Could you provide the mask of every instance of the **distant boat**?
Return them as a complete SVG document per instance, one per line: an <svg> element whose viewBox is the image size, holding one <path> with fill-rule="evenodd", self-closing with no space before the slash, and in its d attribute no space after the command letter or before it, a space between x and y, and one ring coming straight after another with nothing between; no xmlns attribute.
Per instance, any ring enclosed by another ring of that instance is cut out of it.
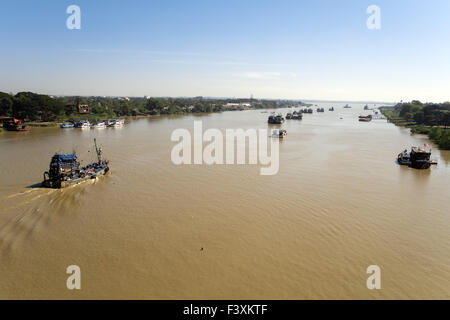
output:
<svg viewBox="0 0 450 320"><path fill-rule="evenodd" d="M280 114L275 116L273 115L269 116L268 121L269 124L281 124L285 122L285 121L284 117Z"/></svg>
<svg viewBox="0 0 450 320"><path fill-rule="evenodd" d="M329 108L329 111L333 112L334 111L334 107L330 107L332 108Z"/></svg>
<svg viewBox="0 0 450 320"><path fill-rule="evenodd" d="M366 104L364 108L364 110L369 110L369 106Z"/></svg>
<svg viewBox="0 0 450 320"><path fill-rule="evenodd" d="M64 123L60 125L60 128L64 129L69 128L73 128L76 126L72 123Z"/></svg>
<svg viewBox="0 0 450 320"><path fill-rule="evenodd" d="M85 128L90 128L91 125L89 121L87 120L81 120L75 124L75 127L78 128L87 129Z"/></svg>
<svg viewBox="0 0 450 320"><path fill-rule="evenodd" d="M109 123L106 125L109 127L122 127L124 123L124 120L122 119L116 119L114 120L113 120Z"/></svg>
<svg viewBox="0 0 450 320"><path fill-rule="evenodd" d="M293 116L292 114L292 119L295 120L302 120L303 117L302 112L294 112Z"/></svg>
<svg viewBox="0 0 450 320"><path fill-rule="evenodd" d="M352 107L350 106L347 104L343 107L347 109L350 108Z"/></svg>
<svg viewBox="0 0 450 320"><path fill-rule="evenodd" d="M106 126L105 122L101 121L99 122L98 122L92 125L91 127L95 129L101 129L106 128Z"/></svg>

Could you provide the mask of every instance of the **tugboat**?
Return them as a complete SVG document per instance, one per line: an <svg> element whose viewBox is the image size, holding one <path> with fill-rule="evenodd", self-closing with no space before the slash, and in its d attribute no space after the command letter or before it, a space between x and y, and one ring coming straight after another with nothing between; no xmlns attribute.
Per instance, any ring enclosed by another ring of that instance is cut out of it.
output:
<svg viewBox="0 0 450 320"><path fill-rule="evenodd" d="M400 165L407 165L413 168L418 169L429 169L433 163L430 158L431 158L431 149L426 149L419 147L412 147L409 155L406 149L398 155L397 160ZM424 146L427 147L427 145Z"/></svg>
<svg viewBox="0 0 450 320"><path fill-rule="evenodd" d="M100 121L98 122L97 122L91 125L91 128L98 129L102 129L106 128L106 125L104 121Z"/></svg>
<svg viewBox="0 0 450 320"><path fill-rule="evenodd" d="M93 179L106 174L109 170L108 161L102 159L102 149L97 146L96 138L94 141L98 162L93 163L81 168L77 157L75 153L71 154L56 154L52 157L49 170L44 173L44 180L42 184L43 187L52 188L64 188L84 182L88 180Z"/></svg>
<svg viewBox="0 0 450 320"><path fill-rule="evenodd" d="M8 131L27 131L28 129L29 128L25 125L23 120L21 120L13 118L8 118L4 120L3 121L3 128L4 128Z"/></svg>

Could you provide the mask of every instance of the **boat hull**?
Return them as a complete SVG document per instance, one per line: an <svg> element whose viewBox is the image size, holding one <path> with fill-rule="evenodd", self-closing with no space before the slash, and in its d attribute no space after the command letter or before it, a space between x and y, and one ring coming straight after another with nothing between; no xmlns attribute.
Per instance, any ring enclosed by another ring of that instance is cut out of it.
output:
<svg viewBox="0 0 450 320"><path fill-rule="evenodd" d="M105 167L98 170L97 171L88 173L84 176L68 180L61 181L59 180L54 181L50 180L47 179L42 182L42 187L48 188L59 189L65 188L79 184L90 180L95 179L103 175L106 175L110 170L108 166L105 166Z"/></svg>

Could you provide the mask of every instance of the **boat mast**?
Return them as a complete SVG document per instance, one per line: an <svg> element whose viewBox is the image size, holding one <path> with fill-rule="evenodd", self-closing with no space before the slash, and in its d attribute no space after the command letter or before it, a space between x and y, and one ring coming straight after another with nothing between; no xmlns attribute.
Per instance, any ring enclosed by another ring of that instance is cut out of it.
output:
<svg viewBox="0 0 450 320"><path fill-rule="evenodd" d="M94 138L94 141L97 155L98 159L98 164L101 164L102 162L102 149L100 148L98 148L96 140L96 138Z"/></svg>

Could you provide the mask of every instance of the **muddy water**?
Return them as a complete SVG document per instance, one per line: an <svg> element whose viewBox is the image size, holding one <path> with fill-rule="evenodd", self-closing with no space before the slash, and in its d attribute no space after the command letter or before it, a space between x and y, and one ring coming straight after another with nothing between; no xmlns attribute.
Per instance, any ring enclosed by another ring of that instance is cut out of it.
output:
<svg viewBox="0 0 450 320"><path fill-rule="evenodd" d="M381 120L364 123L356 121L364 106L353 104L353 109L342 109L343 105L335 104L336 112L328 112L329 104L324 104L325 114L305 115L302 121L290 120L283 125L289 134L280 145L280 170L276 176L260 176L259 165L174 166L170 159L172 131L178 127L192 130L194 120L202 120L204 128L267 128L267 115L257 111L230 112L200 116L165 117L154 119L140 119L129 122L121 129L90 130L49 128L34 128L28 133L0 132L0 298L63 299L99 298L124 299L214 299L231 298L254 299L359 299L450 298L450 153L433 149L433 156L439 163L428 171L419 171L396 165L394 158L404 148L429 142L424 136L411 136L408 131ZM94 136L101 144L113 170L108 176L65 190L42 189L38 186L54 152L76 152L86 164L95 158L92 147ZM382 269L382 289L371 291L366 288L366 268L374 263ZM81 269L82 290L69 291L66 287L66 267L77 264Z"/></svg>

